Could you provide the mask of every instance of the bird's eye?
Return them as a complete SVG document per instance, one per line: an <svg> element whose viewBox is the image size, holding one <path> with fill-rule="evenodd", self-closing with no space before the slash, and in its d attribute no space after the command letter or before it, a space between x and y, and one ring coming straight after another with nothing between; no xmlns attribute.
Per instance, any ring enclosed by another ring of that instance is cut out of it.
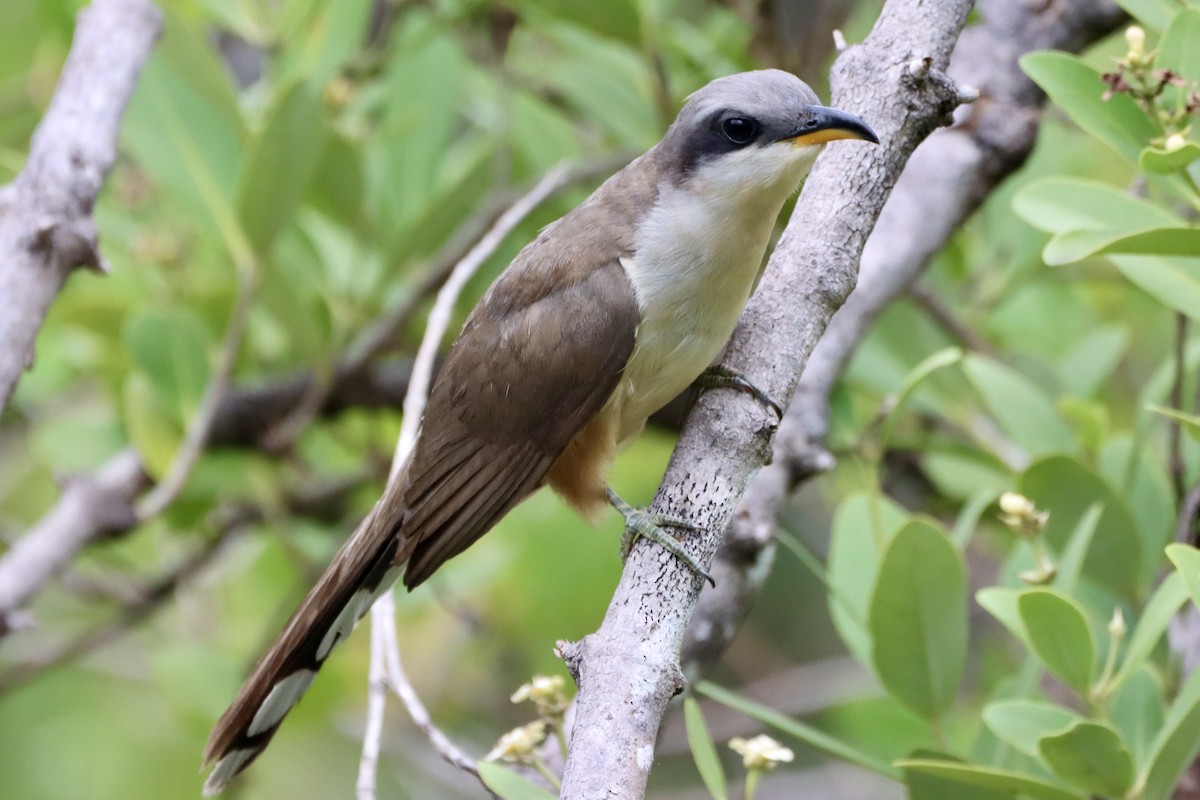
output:
<svg viewBox="0 0 1200 800"><path fill-rule="evenodd" d="M732 117L723 121L721 130L724 136L732 143L738 145L745 145L754 139L758 132L759 126L754 120L740 117Z"/></svg>

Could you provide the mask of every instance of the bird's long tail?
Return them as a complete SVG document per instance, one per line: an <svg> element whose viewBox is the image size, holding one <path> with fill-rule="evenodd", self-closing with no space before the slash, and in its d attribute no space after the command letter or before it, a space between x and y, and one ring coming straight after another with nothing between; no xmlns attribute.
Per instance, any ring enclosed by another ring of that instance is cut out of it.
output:
<svg viewBox="0 0 1200 800"><path fill-rule="evenodd" d="M396 581L409 554L398 550L395 515L383 513L383 500L345 544L254 669L231 706L224 713L209 736L204 755L206 765L216 763L203 788L206 796L217 794L265 749L288 712L299 700L336 643L346 637L376 599Z"/></svg>

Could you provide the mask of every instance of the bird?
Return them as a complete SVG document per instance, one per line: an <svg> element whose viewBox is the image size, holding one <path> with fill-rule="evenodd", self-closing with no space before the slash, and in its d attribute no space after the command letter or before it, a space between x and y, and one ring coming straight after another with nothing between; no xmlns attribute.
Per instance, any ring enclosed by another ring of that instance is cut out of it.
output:
<svg viewBox="0 0 1200 800"><path fill-rule="evenodd" d="M575 209L541 230L489 287L465 321L432 387L417 438L403 467L312 588L214 727L204 752L205 765L214 765L204 787L205 796L218 793L264 750L338 641L345 639L373 602L401 578L410 591L493 527L510 509L545 484L590 520L612 504L627 520L623 552L636 534L654 539L705 575L666 528L682 522L631 508L607 486L605 474L616 452L640 434L649 416L706 373L725 346L756 282L777 217L827 142L845 138L879 143L866 121L822 104L801 79L781 70L758 70L719 77L689 95L659 143L609 178ZM717 382L754 385L725 371Z"/></svg>

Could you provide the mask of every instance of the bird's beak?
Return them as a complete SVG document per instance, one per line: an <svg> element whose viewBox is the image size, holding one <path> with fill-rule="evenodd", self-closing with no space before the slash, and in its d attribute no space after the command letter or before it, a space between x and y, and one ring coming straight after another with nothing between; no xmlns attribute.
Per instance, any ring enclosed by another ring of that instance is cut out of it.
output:
<svg viewBox="0 0 1200 800"><path fill-rule="evenodd" d="M786 141L795 146L806 146L820 144L836 140L849 139L863 140L878 144L879 140L874 131L861 119L851 114L832 108L820 106L810 106L808 119L792 131L782 137L779 141Z"/></svg>

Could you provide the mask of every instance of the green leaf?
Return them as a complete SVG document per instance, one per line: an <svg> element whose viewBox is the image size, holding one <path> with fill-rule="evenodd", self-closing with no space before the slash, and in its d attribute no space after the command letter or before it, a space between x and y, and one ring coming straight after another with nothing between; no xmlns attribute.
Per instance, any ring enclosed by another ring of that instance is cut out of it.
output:
<svg viewBox="0 0 1200 800"><path fill-rule="evenodd" d="M1142 789L1139 800L1166 800L1170 798L1179 778L1195 758L1200 749L1200 670L1194 670L1187 679L1167 712L1164 724L1151 748L1150 755L1137 782Z"/></svg>
<svg viewBox="0 0 1200 800"><path fill-rule="evenodd" d="M1108 258L1125 278L1167 308L1195 319L1200 319L1200 267L1194 258L1174 259L1164 257L1113 255Z"/></svg>
<svg viewBox="0 0 1200 800"><path fill-rule="evenodd" d="M1081 251L1086 252L1109 243L1114 236L1157 228L1185 226L1187 222L1161 205L1134 197L1104 183L1074 178L1049 178L1032 183L1016 195L1012 206L1018 215L1038 229L1066 236L1062 241L1052 240L1044 254L1047 262L1068 260ZM1111 262L1126 278L1165 306L1193 317L1200 317L1200 267L1191 259L1174 259L1155 256L1114 255L1107 256Z"/></svg>
<svg viewBox="0 0 1200 800"><path fill-rule="evenodd" d="M1200 416L1186 413L1179 410L1169 408L1154 404L1150 404L1146 407L1152 411L1167 417L1181 424L1183 430L1187 432L1192 438L1200 440Z"/></svg>
<svg viewBox="0 0 1200 800"><path fill-rule="evenodd" d="M696 686L696 692L734 709L779 731L835 757L894 779L900 779L899 771L890 765L815 727L789 717L770 707L746 698L708 681L703 681Z"/></svg>
<svg viewBox="0 0 1200 800"><path fill-rule="evenodd" d="M503 800L553 800L558 796L537 785L510 769L493 762L479 761L476 766L485 785Z"/></svg>
<svg viewBox="0 0 1200 800"><path fill-rule="evenodd" d="M1122 496L1118 495L1103 478L1082 462L1066 456L1053 456L1032 464L1018 480L1018 491L1033 500L1037 507L1051 512L1043 535L1047 542L1060 552L1066 547L1080 520L1090 507L1098 503L1104 509L1083 565L1083 574L1129 597L1135 596L1142 586L1152 579L1157 556L1164 543L1163 532L1140 532Z"/></svg>
<svg viewBox="0 0 1200 800"><path fill-rule="evenodd" d="M156 480L161 480L169 469L177 449L182 440L182 423L168 410L146 376L136 372L129 375L124 384L122 400L122 413L126 431L130 442L138 452L147 473Z"/></svg>
<svg viewBox="0 0 1200 800"><path fill-rule="evenodd" d="M1043 737L1038 748L1042 757L1056 775L1071 784L1093 794L1111 797L1123 797L1134 779L1134 766L1132 758L1116 730L1107 725L1081 720L1064 732Z"/></svg>
<svg viewBox="0 0 1200 800"><path fill-rule="evenodd" d="M908 790L909 800L963 800L963 791L962 784L954 780L935 775L916 769L904 769L904 781ZM928 750L918 749L910 755L910 760L925 761L937 761L968 767L962 760L946 754ZM997 791L977 786L971 790L970 800L1011 800L1012 793L1005 791Z"/></svg>
<svg viewBox="0 0 1200 800"><path fill-rule="evenodd" d="M393 60L389 66L388 87L389 102L381 141L388 146L380 153L382 164L367 168L388 204L387 209L392 216L387 227L399 231L421 215L436 187L459 115L459 103L467 62L454 37L427 14L415 11L406 16L403 31L395 37Z"/></svg>
<svg viewBox="0 0 1200 800"><path fill-rule="evenodd" d="M251 143L244 163L237 190L236 209L243 230L257 254L265 255L281 230L292 218L315 167L323 139L321 109L313 92L306 84L296 83L284 90L269 113L262 131Z"/></svg>
<svg viewBox="0 0 1200 800"><path fill-rule="evenodd" d="M1039 742L1044 736L1061 731L1080 720L1077 714L1060 706L1042 702L1023 700L1002 700L990 704L983 709L982 718L986 726L1000 739L1022 753L1035 758L1039 756Z"/></svg>
<svg viewBox="0 0 1200 800"><path fill-rule="evenodd" d="M1192 142L1187 142L1182 147L1169 151L1152 146L1144 149L1139 156L1138 162L1141 169L1148 172L1165 175L1174 173L1185 169L1200 157L1200 146Z"/></svg>
<svg viewBox="0 0 1200 800"><path fill-rule="evenodd" d="M1170 69L1191 81L1200 81L1200 9L1192 8L1179 8L1173 19L1160 40L1155 66L1161 69Z"/></svg>
<svg viewBox="0 0 1200 800"><path fill-rule="evenodd" d="M1082 571L1083 563L1094 539L1095 533L1102 515L1103 507L1099 504L1095 504L1088 509L1080 519L1063 553L1054 582L1056 589L1065 592L1073 592Z"/></svg>
<svg viewBox="0 0 1200 800"><path fill-rule="evenodd" d="M963 351L955 346L936 352L925 358L910 371L895 394L890 408L887 412L885 425L880 441L885 444L890 443L892 425L914 390L927 378L940 369L959 363L964 357Z"/></svg>
<svg viewBox="0 0 1200 800"><path fill-rule="evenodd" d="M164 407L174 413L174 422L186 423L198 404L208 382L209 370L206 352L206 337L204 328L187 315L163 310L150 309L140 312L131 318L125 328L124 339L137 367L149 379Z"/></svg>
<svg viewBox="0 0 1200 800"><path fill-rule="evenodd" d="M1172 543L1166 547L1166 554L1171 561L1182 578L1194 604L1200 608L1200 550L1190 545L1179 543Z"/></svg>
<svg viewBox="0 0 1200 800"><path fill-rule="evenodd" d="M1180 8L1178 0L1116 0L1117 5L1124 9L1132 16L1145 25L1156 30L1164 30L1170 25L1171 21Z"/></svg>
<svg viewBox="0 0 1200 800"><path fill-rule="evenodd" d="M1160 681L1150 669L1143 667L1132 673L1115 694L1109 704L1110 718L1132 751L1135 763L1144 763L1155 738L1163 726L1163 689Z"/></svg>
<svg viewBox="0 0 1200 800"><path fill-rule="evenodd" d="M1084 337L1061 358L1057 370L1066 391L1082 397L1091 397L1100 389L1113 373L1129 349L1130 333L1128 327L1114 326L1097 326Z"/></svg>
<svg viewBox="0 0 1200 800"><path fill-rule="evenodd" d="M871 641L867 628L868 610L881 555L896 532L909 520L907 513L891 500L877 493L860 492L847 497L839 505L831 526L831 538L826 577L830 587L830 613L834 626L852 654L865 666L871 665Z"/></svg>
<svg viewBox="0 0 1200 800"><path fill-rule="evenodd" d="M927 521L913 520L896 533L883 556L869 608L868 618L874 668L890 694L927 719L936 719L952 704L963 673L967 647L966 573L960 556L945 534Z"/></svg>
<svg viewBox="0 0 1200 800"><path fill-rule="evenodd" d="M1018 598L1021 590L999 587L988 587L977 591L976 596L976 602L1006 627L1013 636L1029 646L1029 638L1018 608Z"/></svg>
<svg viewBox="0 0 1200 800"><path fill-rule="evenodd" d="M989 412L1005 432L1028 453L1034 457L1076 449L1070 429L1058 416L1051 400L1042 389L1027 378L1008 367L983 356L971 354L962 361L964 374L982 398Z"/></svg>
<svg viewBox="0 0 1200 800"><path fill-rule="evenodd" d="M1140 255L1155 255L1193 257L1200 254L1200 229L1188 227L1166 227L1135 232L1117 237L1103 244L1093 252L1099 255L1119 254Z"/></svg>
<svg viewBox="0 0 1200 800"><path fill-rule="evenodd" d="M1158 128L1128 94L1116 94L1106 101L1102 98L1105 88L1100 72L1076 56L1061 52L1048 51L1028 54L1020 59L1020 66L1077 125L1124 156L1132 163L1137 163L1141 150L1159 133Z"/></svg>
<svg viewBox="0 0 1200 800"><path fill-rule="evenodd" d="M1085 613L1075 600L1054 590L1038 588L1023 591L1017 598L1017 606L1033 652L1049 671L1085 698L1088 693L1096 664L1096 645Z"/></svg>
<svg viewBox="0 0 1200 800"><path fill-rule="evenodd" d="M896 766L905 771L918 772L956 782L964 786L977 787L1002 793L1011 797L1021 796L1043 800L1083 800L1084 794L1066 789L1036 776L998 768L940 760L924 759L904 759L896 762ZM963 797L971 796L964 793Z"/></svg>
<svg viewBox="0 0 1200 800"><path fill-rule="evenodd" d="M1129 194L1109 184L1097 181L1071 177L1049 177L1030 183L1016 194L1013 200L1013 210L1023 219L1037 229L1056 234L1079 230L1127 232L1156 227L1185 225L1184 220L1159 205Z"/></svg>
<svg viewBox="0 0 1200 800"><path fill-rule="evenodd" d="M727 800L726 778L715 747L698 702L692 697L687 697L684 702L685 723L688 741L693 757L702 780L710 795L716 800Z"/></svg>
<svg viewBox="0 0 1200 800"><path fill-rule="evenodd" d="M1188 599L1189 593L1182 577L1178 572L1172 572L1162 582L1146 604L1130 639L1123 664L1112 682L1119 686L1147 660L1178 610Z"/></svg>

